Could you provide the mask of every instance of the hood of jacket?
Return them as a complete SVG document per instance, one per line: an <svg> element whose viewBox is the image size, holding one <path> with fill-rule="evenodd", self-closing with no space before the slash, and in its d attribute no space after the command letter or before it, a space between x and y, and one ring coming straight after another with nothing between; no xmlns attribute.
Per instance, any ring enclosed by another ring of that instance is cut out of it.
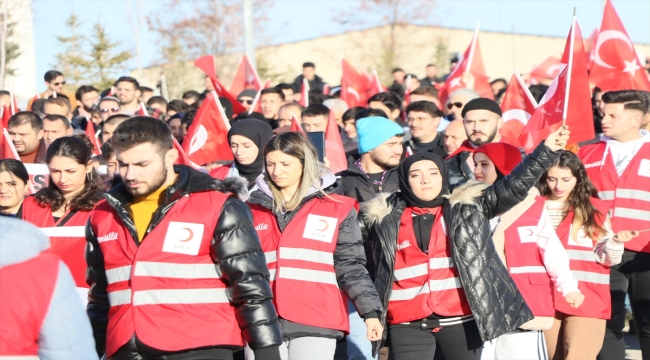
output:
<svg viewBox="0 0 650 360"><path fill-rule="evenodd" d="M30 223L10 217L0 217L0 229L2 229L0 236L0 268L10 265L20 263L36 257L42 252L46 250L50 247L50 240L42 231Z"/></svg>
<svg viewBox="0 0 650 360"><path fill-rule="evenodd" d="M261 205L272 210L273 195L269 186L265 179L265 174L261 174L255 181L259 189L251 193L249 202ZM326 172L321 178L321 188L325 194L339 194L341 191L340 183L332 172ZM318 187L312 186L309 189L302 202L303 203L315 196L322 195Z"/></svg>

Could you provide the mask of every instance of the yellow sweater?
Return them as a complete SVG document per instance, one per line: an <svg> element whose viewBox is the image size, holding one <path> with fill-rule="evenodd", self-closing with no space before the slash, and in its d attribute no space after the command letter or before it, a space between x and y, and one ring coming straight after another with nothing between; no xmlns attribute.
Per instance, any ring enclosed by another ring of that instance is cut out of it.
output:
<svg viewBox="0 0 650 360"><path fill-rule="evenodd" d="M130 204L128 210L134 222L136 229L137 229L138 239L141 242L146 234L147 229L152 219L153 215L160 205L162 205L165 199L166 190L170 184L163 185L163 186L150 195L143 197L135 197L134 202Z"/></svg>

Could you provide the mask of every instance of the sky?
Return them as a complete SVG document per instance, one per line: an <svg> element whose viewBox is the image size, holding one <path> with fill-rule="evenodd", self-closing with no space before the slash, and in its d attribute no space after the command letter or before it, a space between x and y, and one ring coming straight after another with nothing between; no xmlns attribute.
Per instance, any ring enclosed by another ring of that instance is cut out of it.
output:
<svg viewBox="0 0 650 360"><path fill-rule="evenodd" d="M474 29L477 22L481 22L481 30L565 37L570 27L573 7L577 7L577 18L585 38L600 25L604 0L438 0L432 9L434 13L430 25L469 29ZM99 20L105 26L113 41L119 41L123 50L134 51L135 45L132 23L136 24L136 2L125 0L33 0L37 80L56 63L55 56L60 50L55 37L68 35L64 22L72 11L82 19L82 31L89 32L93 24ZM294 42L344 32L333 20L337 12L355 5L353 0L275 0L268 12L269 17L268 32L274 35L273 43ZM614 0L614 5L633 42L650 44L650 0ZM147 23L140 23L142 63L145 67L160 58L156 34L148 30ZM146 16L164 2L160 0L142 0L141 13ZM137 62L133 59L128 67L137 68ZM37 90L44 91L44 85L39 81ZM129 21L129 6L131 10L133 21Z"/></svg>

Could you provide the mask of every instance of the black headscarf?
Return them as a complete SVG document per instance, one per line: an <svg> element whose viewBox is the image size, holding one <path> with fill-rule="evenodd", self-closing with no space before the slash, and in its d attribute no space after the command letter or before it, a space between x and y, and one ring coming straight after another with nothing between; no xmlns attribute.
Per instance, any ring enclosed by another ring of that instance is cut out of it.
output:
<svg viewBox="0 0 650 360"><path fill-rule="evenodd" d="M270 125L264 121L252 118L240 120L233 124L228 133L228 141L230 142L231 136L236 135L244 136L252 141L259 149L257 156L253 163L246 165L241 164L235 158L234 162L240 175L248 180L250 189L255 184L255 180L263 171L263 149L267 142L273 135L273 131Z"/></svg>
<svg viewBox="0 0 650 360"><path fill-rule="evenodd" d="M448 170L443 158L436 154L428 152L421 152L408 156L399 166L398 171L399 189L400 187L401 196L404 198L408 205L423 208L432 208L441 206L444 201L443 195L448 194ZM441 190L437 197L429 202L418 198L411 190L409 182L409 171L412 165L417 162L423 160L429 160L434 162L440 171L442 179L442 185Z"/></svg>

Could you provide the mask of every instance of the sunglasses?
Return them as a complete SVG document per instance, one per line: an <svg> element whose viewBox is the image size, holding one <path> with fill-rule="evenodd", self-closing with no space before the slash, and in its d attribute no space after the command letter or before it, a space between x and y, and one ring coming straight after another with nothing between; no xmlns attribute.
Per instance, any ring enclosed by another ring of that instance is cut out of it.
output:
<svg viewBox="0 0 650 360"><path fill-rule="evenodd" d="M245 104L252 105L254 101L254 100L245 100L243 99L238 101L242 104L247 103Z"/></svg>
<svg viewBox="0 0 650 360"><path fill-rule="evenodd" d="M121 109L116 107L114 108L105 108L98 110L103 113L108 113L109 111L112 112L119 112L120 110Z"/></svg>
<svg viewBox="0 0 650 360"><path fill-rule="evenodd" d="M455 103L451 103L447 104L447 108L450 110L454 107L461 108L463 107L463 103L459 102L453 102Z"/></svg>
<svg viewBox="0 0 650 360"><path fill-rule="evenodd" d="M53 83L54 86L65 85L66 83L66 81L61 81L63 82L59 82Z"/></svg>

